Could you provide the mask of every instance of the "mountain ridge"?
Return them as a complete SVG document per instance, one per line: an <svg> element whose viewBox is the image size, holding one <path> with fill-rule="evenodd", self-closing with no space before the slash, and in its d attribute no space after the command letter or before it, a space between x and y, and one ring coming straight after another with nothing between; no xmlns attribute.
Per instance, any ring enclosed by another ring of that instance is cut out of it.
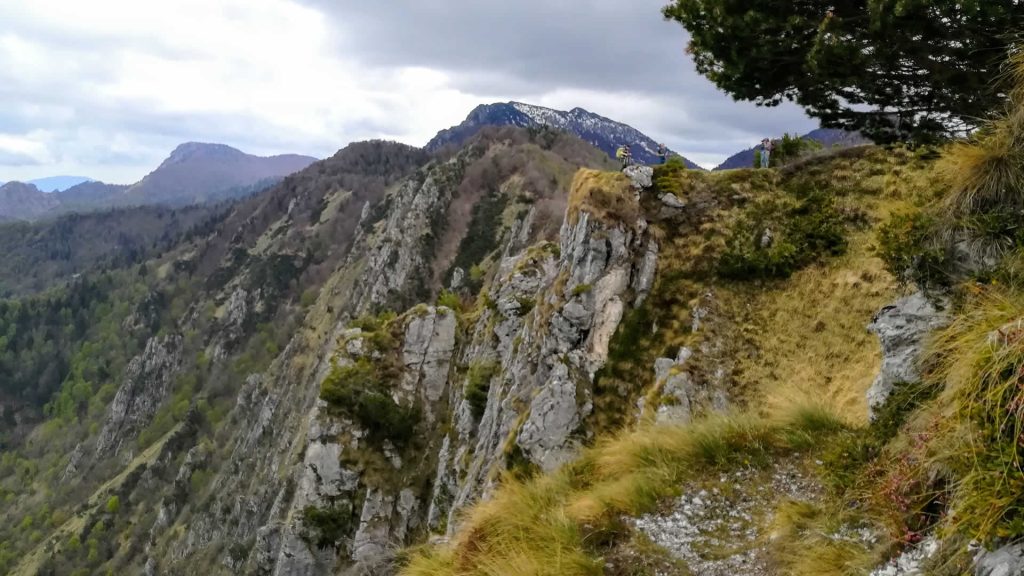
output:
<svg viewBox="0 0 1024 576"><path fill-rule="evenodd" d="M35 179L22 182L36 186L40 191L48 193L57 193L65 191L79 184L96 181L88 177L63 175L54 176ZM21 180L12 180L5 182L0 182L0 186L12 182Z"/></svg>
<svg viewBox="0 0 1024 576"><path fill-rule="evenodd" d="M227 145L195 142L187 142L180 145L153 171L126 190L120 200L128 204L162 204L181 205L202 202L224 190L252 185L262 180L286 176L302 170L318 160L312 157L297 155L280 155L265 157L252 155Z"/></svg>
<svg viewBox="0 0 1024 576"><path fill-rule="evenodd" d="M485 126L549 127L565 131L578 137L614 158L617 148L625 143L631 146L634 159L641 164L658 164L658 142L633 127L578 107L565 111L514 101L501 103L483 104L473 109L464 121L458 125L440 131L423 147L433 153L450 146L460 147ZM683 157L688 168L701 169L698 165ZM681 156L670 150L672 156Z"/></svg>
<svg viewBox="0 0 1024 576"><path fill-rule="evenodd" d="M29 220L75 212L121 207L155 205L182 206L240 198L276 185L283 178L307 167L318 160L312 157L294 154L285 154L263 157L249 154L227 145L195 142L186 142L176 147L156 168L140 181L129 185L116 185L82 177L51 177L24 183L13 181L0 186L9 186L0 214L5 220ZM42 182L47 186L56 186L54 193L41 190L32 182Z"/></svg>

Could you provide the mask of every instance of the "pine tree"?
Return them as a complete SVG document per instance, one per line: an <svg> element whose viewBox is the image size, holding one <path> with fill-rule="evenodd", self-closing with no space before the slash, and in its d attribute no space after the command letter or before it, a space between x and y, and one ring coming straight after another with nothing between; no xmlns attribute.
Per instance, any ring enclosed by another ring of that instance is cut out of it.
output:
<svg viewBox="0 0 1024 576"><path fill-rule="evenodd" d="M901 140L923 141L962 134L974 129L1004 98L999 79L1017 31L1024 29L1024 0L757 0L676 0L662 11L667 18L679 22L691 33L690 51L700 72L737 99L772 107L788 100L799 104L827 127L859 130L880 143Z"/></svg>

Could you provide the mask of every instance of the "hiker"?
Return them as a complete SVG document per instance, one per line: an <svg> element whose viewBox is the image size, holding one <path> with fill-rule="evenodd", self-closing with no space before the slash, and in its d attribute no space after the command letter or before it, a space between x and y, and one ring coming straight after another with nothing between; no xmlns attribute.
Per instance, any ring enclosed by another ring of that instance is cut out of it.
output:
<svg viewBox="0 0 1024 576"><path fill-rule="evenodd" d="M658 155L661 165L666 165L668 156L668 151L667 147L664 143L660 143L658 150Z"/></svg>
<svg viewBox="0 0 1024 576"><path fill-rule="evenodd" d="M764 138L761 143L761 167L766 168L770 167L770 157L774 147L773 142L768 138Z"/></svg>
<svg viewBox="0 0 1024 576"><path fill-rule="evenodd" d="M622 171L632 164L632 158L630 148L628 144L622 146L618 149L616 153L616 157L622 162Z"/></svg>

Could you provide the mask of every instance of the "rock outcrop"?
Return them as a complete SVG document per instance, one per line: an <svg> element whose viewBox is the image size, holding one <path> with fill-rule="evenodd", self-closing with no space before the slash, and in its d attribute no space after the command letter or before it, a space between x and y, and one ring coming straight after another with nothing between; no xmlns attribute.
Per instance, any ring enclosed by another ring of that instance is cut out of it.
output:
<svg viewBox="0 0 1024 576"><path fill-rule="evenodd" d="M654 169L648 166L632 165L625 168L623 172L630 180L634 189L643 190L650 188L653 184Z"/></svg>
<svg viewBox="0 0 1024 576"><path fill-rule="evenodd" d="M660 397L655 418L658 423L665 423L684 424L690 422L693 416L694 388L691 376L682 369L694 353L689 348L683 347L680 351L676 359L662 358L657 360L654 367L656 384Z"/></svg>
<svg viewBox="0 0 1024 576"><path fill-rule="evenodd" d="M982 552L975 558L975 576L1013 576L1024 574L1024 544L1007 545L993 552Z"/></svg>
<svg viewBox="0 0 1024 576"><path fill-rule="evenodd" d="M885 403L895 386L904 383L917 383L920 379L918 363L927 336L936 329L946 324L948 316L921 293L916 293L899 300L893 304L882 309L874 318L868 329L877 335L881 343L883 359L880 372L867 394L868 406L871 413Z"/></svg>
<svg viewBox="0 0 1024 576"><path fill-rule="evenodd" d="M427 518L433 530L446 526L453 531L460 510L489 493L498 472L508 466L533 466L548 472L571 460L588 434L584 422L591 412L594 377L608 359L610 341L628 308L639 305L650 289L657 265L658 243L646 234L646 222L603 221L589 213L569 211L561 230L559 245L543 244L502 262L490 296L495 305L485 310L474 326L459 363L467 364L484 361L496 363L494 373L486 384L487 400L476 415L464 391L469 383L463 380L452 387L453 431L445 438L439 457L436 481ZM633 201L625 180L619 193Z"/></svg>
<svg viewBox="0 0 1024 576"><path fill-rule="evenodd" d="M122 382L109 408L107 418L96 445L96 453L100 456L117 453L147 425L169 393L172 380L181 363L182 337L175 335L150 338L143 353L132 360L127 368Z"/></svg>

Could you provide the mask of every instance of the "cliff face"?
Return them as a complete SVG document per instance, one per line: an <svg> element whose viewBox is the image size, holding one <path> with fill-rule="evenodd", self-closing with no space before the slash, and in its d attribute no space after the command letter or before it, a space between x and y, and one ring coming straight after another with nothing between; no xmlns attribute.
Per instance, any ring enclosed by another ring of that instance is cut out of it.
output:
<svg viewBox="0 0 1024 576"><path fill-rule="evenodd" d="M645 233L646 222L602 222L586 212L569 210L558 243L543 242L517 252L516 245L529 234L530 209L518 213L496 254L512 254L499 260L475 313L419 304L398 317L352 323L354 315L385 308L395 294L415 293L428 265L418 239L430 233L429 215L442 211L452 192L449 178L467 158L456 158L398 187L388 197L389 212L356 245L345 266L327 284L311 314L320 317L329 309L343 312L323 332L294 339L265 375L251 377L231 417L241 425L210 502L190 515L183 537L173 537L173 512L164 504L152 536L168 550L163 562L151 560L150 572L182 571L223 541L253 544L246 554L230 560L232 569L257 574L331 574L343 567L374 574L386 572L397 548L423 540L428 533L455 529L458 513L487 493L509 465L550 470L572 458L589 434L584 424L592 409L593 379L607 359L609 342L626 309L640 303L653 282L658 242ZM344 406L334 406L319 397L327 379L342 387L357 374L355 366L370 366L386 381L392 409L417 420L410 438L390 436L395 430L374 431ZM627 178L610 178L613 192L635 203ZM188 474L188 461L178 474Z"/></svg>
<svg viewBox="0 0 1024 576"><path fill-rule="evenodd" d="M581 165L601 169L610 162L601 152L555 132L487 131L455 156L426 163L400 147L374 143L356 146L237 206L208 238L189 244L150 264L152 295L141 293L123 324L139 348L114 380L109 404L74 442L52 446L65 452L54 475L32 481L55 492L45 503L85 494L81 516L49 527L13 564L16 573L63 572L86 565L152 574L231 573L316 575L348 570L384 573L396 549L444 530L458 510L475 501L513 461L547 470L566 460L588 435L584 422L592 410L589 389L624 310L641 299L654 274L656 242L645 233L643 220L603 222L566 205L574 175ZM129 547L79 546L109 530L119 530ZM25 497L6 513L13 519L36 513L45 500ZM610 189L635 205L628 178L618 176Z"/></svg>

